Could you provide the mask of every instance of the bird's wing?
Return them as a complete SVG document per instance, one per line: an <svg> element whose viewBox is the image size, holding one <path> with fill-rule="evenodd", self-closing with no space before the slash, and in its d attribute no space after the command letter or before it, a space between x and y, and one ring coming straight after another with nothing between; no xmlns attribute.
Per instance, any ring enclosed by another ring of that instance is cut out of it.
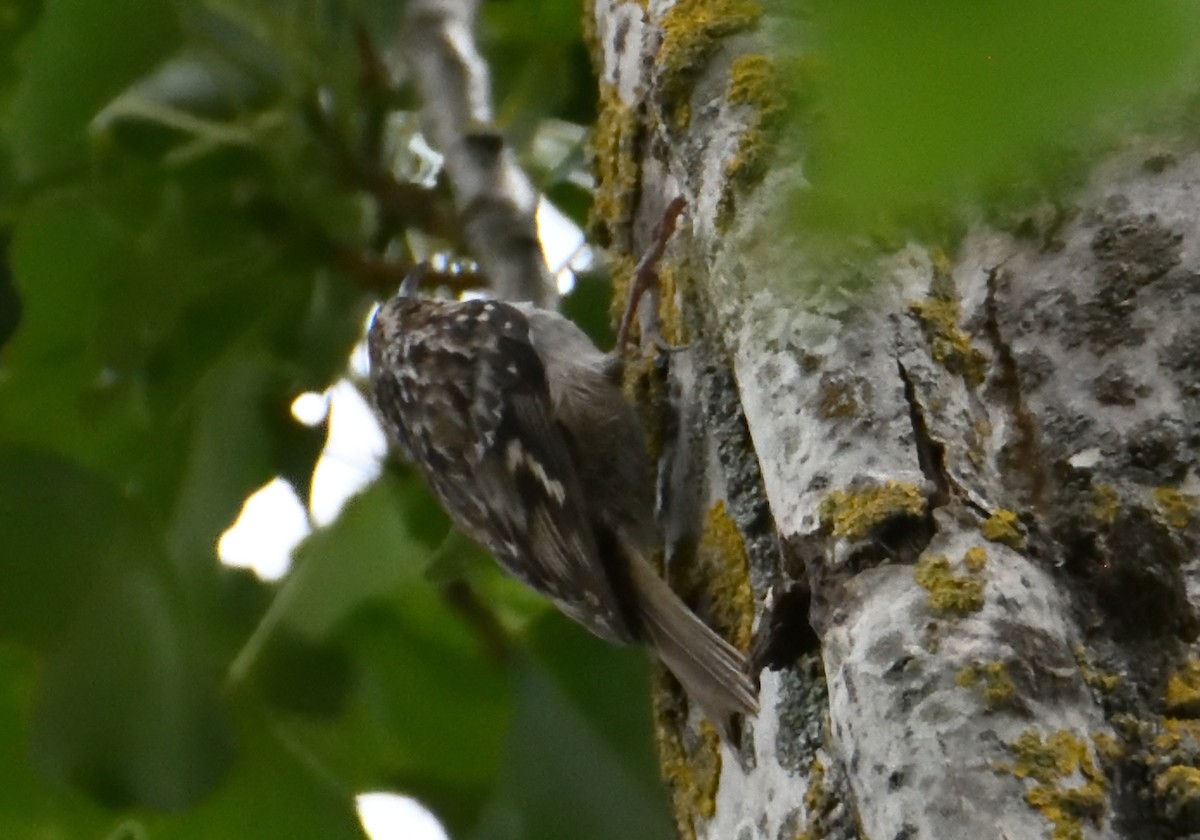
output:
<svg viewBox="0 0 1200 840"><path fill-rule="evenodd" d="M634 632L599 553L583 488L561 427L556 422L544 365L530 342L525 315L512 307L494 301L489 314L495 321L484 332L495 340L483 343L476 361L476 394L487 396L476 400L473 419L477 426L476 474L479 492L488 513L487 528L493 538L485 541L508 571L553 600L560 609L602 637L616 641L631 641Z"/></svg>

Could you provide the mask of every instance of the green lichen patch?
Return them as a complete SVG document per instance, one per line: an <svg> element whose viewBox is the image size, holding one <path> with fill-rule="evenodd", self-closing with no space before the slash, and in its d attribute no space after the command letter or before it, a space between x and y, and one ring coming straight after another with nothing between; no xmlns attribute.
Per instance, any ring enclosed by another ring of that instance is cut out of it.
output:
<svg viewBox="0 0 1200 840"><path fill-rule="evenodd" d="M864 538L876 527L893 518L902 516L917 517L925 515L926 499L920 488L912 483L889 481L881 485L874 485L857 490L846 491L840 490L833 491L821 501L820 512L822 524L833 536L854 540Z"/></svg>
<svg viewBox="0 0 1200 840"><path fill-rule="evenodd" d="M1031 781L1033 785L1026 790L1026 801L1041 812L1052 825L1051 840L1083 840L1083 820L1089 820L1098 826L1104 812L1106 797L1106 783L1104 775L1093 759L1087 742L1066 730L1057 731L1044 739L1036 730L1026 730L1009 747L1017 760L1011 772L1018 778Z"/></svg>
<svg viewBox="0 0 1200 840"><path fill-rule="evenodd" d="M1014 699L1016 688L1003 662L999 661L976 662L960 670L956 676L956 684L961 687L978 689L989 706L995 708L1007 705Z"/></svg>
<svg viewBox="0 0 1200 840"><path fill-rule="evenodd" d="M723 38L754 25L763 15L763 6L758 0L678 0L663 16L661 23L663 38L656 61L661 74L659 83L662 102L672 127L679 129L686 127L687 95L691 81L715 52Z"/></svg>
<svg viewBox="0 0 1200 840"><path fill-rule="evenodd" d="M984 581L975 575L958 575L953 572L947 556L926 554L916 564L914 572L916 582L928 591L928 605L932 612L963 615L980 610L984 604Z"/></svg>
<svg viewBox="0 0 1200 840"><path fill-rule="evenodd" d="M1194 717L1200 716L1200 660L1190 659L1181 668L1169 676L1165 696L1165 708L1173 714Z"/></svg>
<svg viewBox="0 0 1200 840"><path fill-rule="evenodd" d="M1197 503L1196 499L1173 488L1167 487L1157 487L1151 492L1159 513L1171 528L1181 529L1186 528L1191 521L1197 508Z"/></svg>
<svg viewBox="0 0 1200 840"><path fill-rule="evenodd" d="M1017 515L1013 511L1002 509L994 513L981 523L980 530L985 539L1019 550L1024 547L1024 536L1019 526Z"/></svg>
<svg viewBox="0 0 1200 840"><path fill-rule="evenodd" d="M987 371L988 357L972 344L970 338L960 327L960 306L957 300L937 298L911 302L908 310L916 316L931 346L932 358L952 373L962 376L969 385L977 387L983 383Z"/></svg>

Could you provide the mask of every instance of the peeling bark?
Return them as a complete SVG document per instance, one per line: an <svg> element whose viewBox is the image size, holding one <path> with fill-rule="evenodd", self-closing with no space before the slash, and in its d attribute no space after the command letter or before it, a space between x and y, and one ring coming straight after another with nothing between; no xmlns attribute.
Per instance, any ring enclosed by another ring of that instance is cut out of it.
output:
<svg viewBox="0 0 1200 840"><path fill-rule="evenodd" d="M600 209L619 266L639 250L659 208L679 194L690 208L666 257L668 321L689 343L656 393L675 419L663 427L663 499L672 538L672 577L735 638L737 609L752 613L762 687L760 716L746 723L740 752L713 744L696 715L664 684L656 705L664 760L719 768L715 787L701 797L686 772L671 775L680 836L703 838L1174 838L1200 832L1200 551L1200 326L1200 153L1188 142L1135 138L1095 166L1088 184L1004 230L978 223L950 254L913 243L889 252L857 245L829 259L780 223L803 168L784 159L743 182L747 135L761 127L761 114L732 83L741 59L762 51L744 3L706 3L730 24L681 35L679 16L696 4L594 2L595 54L610 116L621 115L625 140L598 147L601 194L620 183L622 201ZM744 540L749 599L737 600L711 565L688 566L720 501Z"/></svg>

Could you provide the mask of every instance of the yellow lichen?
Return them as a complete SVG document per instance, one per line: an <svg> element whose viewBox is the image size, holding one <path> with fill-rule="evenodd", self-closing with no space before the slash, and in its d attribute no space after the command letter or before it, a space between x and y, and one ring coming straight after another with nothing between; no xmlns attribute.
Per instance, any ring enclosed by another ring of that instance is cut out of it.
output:
<svg viewBox="0 0 1200 840"><path fill-rule="evenodd" d="M1084 681L1089 687L1107 694L1111 693L1119 687L1121 680L1120 675L1113 673L1102 671L1094 667L1086 650L1082 645L1076 644L1072 650Z"/></svg>
<svg viewBox="0 0 1200 840"><path fill-rule="evenodd" d="M1087 742L1068 731L1061 730L1044 739L1035 730L1026 730L1009 748L1017 759L1012 771L1017 778L1030 780L1035 784L1026 790L1026 801L1041 812L1053 825L1052 840L1083 840L1083 819L1089 819L1097 826L1105 810L1106 784L1103 773L1093 760ZM1072 786L1065 784L1074 781L1081 782Z"/></svg>
<svg viewBox="0 0 1200 840"><path fill-rule="evenodd" d="M947 297L952 294L952 283L953 263L948 253L942 247L933 247L928 251L933 275L932 291L940 298Z"/></svg>
<svg viewBox="0 0 1200 840"><path fill-rule="evenodd" d="M931 345L933 359L948 370L961 376L972 386L982 385L986 374L988 359L984 353L972 345L970 338L959 326L960 306L957 300L936 298L910 303L909 309L918 319Z"/></svg>
<svg viewBox="0 0 1200 840"><path fill-rule="evenodd" d="M1194 754L1196 750L1200 748L1200 721L1192 719L1164 718L1161 721L1161 728L1153 740L1154 749L1161 754L1173 752L1182 748L1189 754Z"/></svg>
<svg viewBox="0 0 1200 840"><path fill-rule="evenodd" d="M599 75L604 63L604 52L599 40L596 24L595 9L595 0L583 0L581 13L581 38L590 59L594 71Z"/></svg>
<svg viewBox="0 0 1200 840"><path fill-rule="evenodd" d="M680 297L681 276L682 271L674 262L662 261L659 267L660 305L660 315L659 328L663 338L672 346L682 346L689 343L690 337L679 308L675 303Z"/></svg>
<svg viewBox="0 0 1200 840"><path fill-rule="evenodd" d="M742 132L737 149L732 157L727 161L724 170L729 190L739 187L744 188L758 183L766 172L771 150L774 146L775 137L774 132L768 131L756 120Z"/></svg>
<svg viewBox="0 0 1200 840"><path fill-rule="evenodd" d="M1155 776L1154 786L1155 793L1166 800L1169 812L1177 812L1186 807L1193 806L1200 798L1200 769L1185 765L1173 765Z"/></svg>
<svg viewBox="0 0 1200 840"><path fill-rule="evenodd" d="M744 650L750 643L753 616L753 595L749 580L749 563L741 533L727 511L724 502L717 502L707 513L703 530L696 554L697 584L703 587L711 602L711 618L716 627L729 634L730 642Z"/></svg>
<svg viewBox="0 0 1200 840"><path fill-rule="evenodd" d="M749 104L761 113L768 115L777 114L784 109L786 101L783 95L774 60L763 54L746 54L738 57L732 62L729 71L730 80L727 95L730 104Z"/></svg>
<svg viewBox="0 0 1200 840"><path fill-rule="evenodd" d="M984 581L972 575L956 575L952 572L948 558L943 555L923 555L917 564L914 571L916 582L928 591L928 607L935 612L963 614L977 611L984 606Z"/></svg>
<svg viewBox="0 0 1200 840"><path fill-rule="evenodd" d="M897 516L921 516L925 513L926 501L920 488L910 483L888 481L883 484L852 491L837 490L829 494L820 504L820 514L823 525L836 537L859 539L866 536L877 526Z"/></svg>
<svg viewBox="0 0 1200 840"><path fill-rule="evenodd" d="M819 387L817 413L820 418L825 420L850 418L858 413L860 407L853 387L851 383L836 380L827 375L822 377Z"/></svg>
<svg viewBox="0 0 1200 840"><path fill-rule="evenodd" d="M980 419L973 423L965 436L964 441L967 447L966 454L969 461L979 469L987 463L989 457L985 445L990 437L992 432L991 424L986 419Z"/></svg>
<svg viewBox="0 0 1200 840"><path fill-rule="evenodd" d="M668 705L663 707L661 692L655 695L655 731L661 771L670 792L679 837L689 840L696 839L695 820L710 820L715 813L721 766L720 738L708 721L702 721L699 741L689 751L685 746L680 728L673 723L674 710Z"/></svg>
<svg viewBox="0 0 1200 840"><path fill-rule="evenodd" d="M1108 524L1114 523L1118 510L1118 495L1110 485L1104 484L1098 484L1093 489L1093 499L1090 509L1091 514L1099 521Z"/></svg>
<svg viewBox="0 0 1200 840"><path fill-rule="evenodd" d="M798 833L794 835L795 840L813 840L826 835L824 815L834 805L826 786L826 773L824 765L818 758L814 758L809 769L807 785L804 797L805 813L804 825Z"/></svg>
<svg viewBox="0 0 1200 840"><path fill-rule="evenodd" d="M1155 503L1167 524L1174 528L1181 529L1186 528L1190 522L1197 506L1196 500L1190 496L1170 487L1157 487L1152 492Z"/></svg>
<svg viewBox="0 0 1200 840"><path fill-rule="evenodd" d="M640 167L637 144L642 129L637 112L624 103L614 85L601 83L599 93L599 111L591 141L596 184L588 226L603 245L627 252L632 250L629 230L640 179Z"/></svg>
<svg viewBox="0 0 1200 840"><path fill-rule="evenodd" d="M1017 515L1009 510L1001 509L994 513L981 523L980 529L983 536L987 540L1005 545L1018 550L1024 546L1024 537L1019 527Z"/></svg>
<svg viewBox="0 0 1200 840"><path fill-rule="evenodd" d="M722 38L752 26L762 17L763 7L759 0L677 0L663 16L660 24L663 36L656 63L660 71L660 96L672 127L680 129L686 126L686 117L682 112L686 110L688 88L695 75L715 52Z"/></svg>
<svg viewBox="0 0 1200 840"><path fill-rule="evenodd" d="M822 808L826 796L825 783L825 769L823 764L819 759L814 758L810 767L807 787L804 799L805 806L810 815L819 812Z"/></svg>
<svg viewBox="0 0 1200 840"><path fill-rule="evenodd" d="M731 105L747 105L755 109L741 137L737 151L725 166L725 173L730 185L750 186L760 180L765 171L769 153L777 138L782 116L786 109L786 99L783 93L783 86L773 60L762 54L748 54L737 57L730 66L727 99Z"/></svg>
<svg viewBox="0 0 1200 840"><path fill-rule="evenodd" d="M1182 668L1169 676L1167 685L1165 699L1166 709L1174 714L1189 716L1200 716L1200 660L1192 659L1186 662Z"/></svg>
<svg viewBox="0 0 1200 840"><path fill-rule="evenodd" d="M1101 761L1110 765L1124 758L1125 750L1120 741L1111 734L1104 732L1097 732L1092 735L1093 748L1097 756Z"/></svg>
<svg viewBox="0 0 1200 840"><path fill-rule="evenodd" d="M990 707L1004 706L1014 698L1016 689L1003 662L996 661L974 663L960 670L956 676L956 684L965 688L977 687Z"/></svg>
<svg viewBox="0 0 1200 840"><path fill-rule="evenodd" d="M972 572L979 573L986 567L987 561L987 550L980 546L973 546L964 553L964 565Z"/></svg>

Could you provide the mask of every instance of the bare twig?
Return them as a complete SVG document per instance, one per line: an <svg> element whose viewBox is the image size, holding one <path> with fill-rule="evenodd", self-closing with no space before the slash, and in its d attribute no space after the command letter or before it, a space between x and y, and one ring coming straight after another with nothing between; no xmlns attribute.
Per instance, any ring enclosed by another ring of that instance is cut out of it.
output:
<svg viewBox="0 0 1200 840"><path fill-rule="evenodd" d="M658 321L658 308L660 289L659 275L657 266L676 227L678 218L687 205L683 197L676 197L667 206L653 233L650 245L637 263L630 281L627 303L618 330L616 349L621 354L627 344L635 313L638 317L644 346L649 343L664 351L672 349L660 335Z"/></svg>
<svg viewBox="0 0 1200 840"><path fill-rule="evenodd" d="M389 295L395 292L413 269L413 265L364 252L350 247L331 244L334 265L356 279L366 288L379 290ZM424 285L430 288L445 287L456 293L481 289L488 286L487 279L480 272L467 269L441 271L430 268L427 274L428 280Z"/></svg>

